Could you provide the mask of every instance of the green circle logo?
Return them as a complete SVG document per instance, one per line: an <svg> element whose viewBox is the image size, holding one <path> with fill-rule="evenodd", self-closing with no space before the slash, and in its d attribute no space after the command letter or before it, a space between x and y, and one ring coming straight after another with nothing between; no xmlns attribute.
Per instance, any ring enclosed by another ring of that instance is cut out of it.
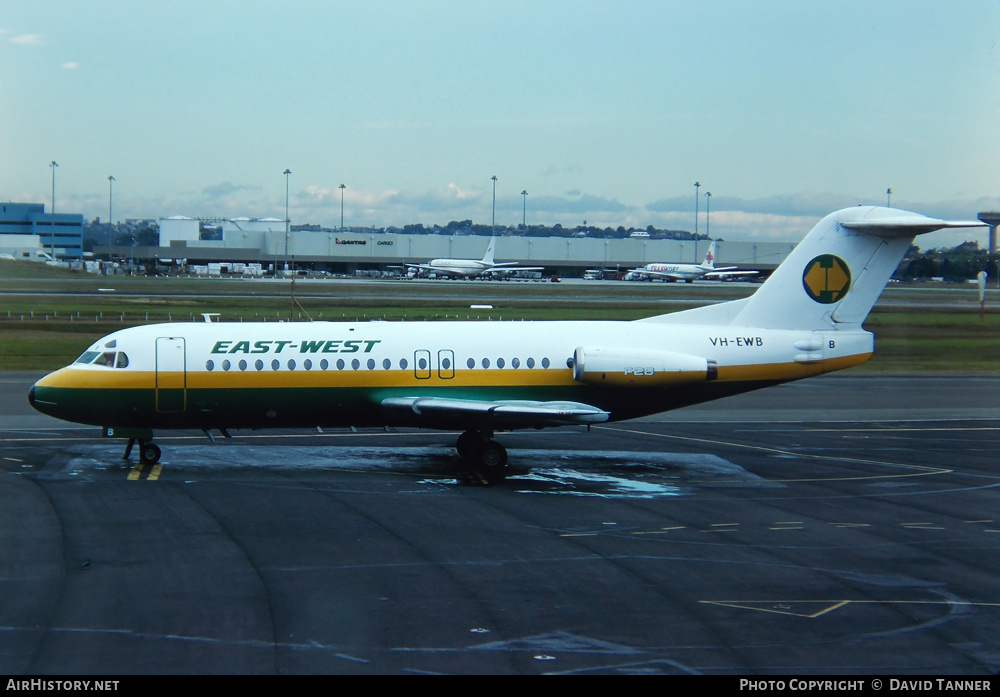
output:
<svg viewBox="0 0 1000 697"><path fill-rule="evenodd" d="M807 264L803 273L803 285L806 292L814 301L824 304L831 304L840 301L848 292L851 282L851 273L846 261L836 256L827 254L818 256Z"/></svg>

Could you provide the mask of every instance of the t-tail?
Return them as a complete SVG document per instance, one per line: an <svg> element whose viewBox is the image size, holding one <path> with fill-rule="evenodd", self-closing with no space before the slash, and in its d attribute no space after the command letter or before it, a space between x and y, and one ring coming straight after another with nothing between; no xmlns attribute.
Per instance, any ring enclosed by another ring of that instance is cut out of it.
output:
<svg viewBox="0 0 1000 697"><path fill-rule="evenodd" d="M782 329L822 331L859 329L917 235L945 228L983 227L980 221L945 221L906 211L882 207L861 206L839 210L823 218L756 292L750 297L729 303L665 315L650 320L671 323L717 324L778 330Z"/></svg>

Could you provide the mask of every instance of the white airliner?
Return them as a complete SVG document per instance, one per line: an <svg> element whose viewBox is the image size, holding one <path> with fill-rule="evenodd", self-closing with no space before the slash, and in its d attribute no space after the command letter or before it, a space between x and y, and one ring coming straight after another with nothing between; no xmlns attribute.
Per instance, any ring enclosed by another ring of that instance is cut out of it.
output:
<svg viewBox="0 0 1000 697"><path fill-rule="evenodd" d="M426 264L406 264L410 269L414 269L416 273L430 273L452 277L467 278L483 276L511 274L518 271L541 271L544 267L528 267L520 266L518 262L494 262L494 252L496 244L496 236L492 235L485 254L482 260L478 261L470 259L451 259L447 258L435 259Z"/></svg>
<svg viewBox="0 0 1000 697"><path fill-rule="evenodd" d="M675 264L653 263L631 271L625 276L625 280L645 280L660 279L670 282L683 280L688 283L698 280L705 279L724 280L734 278L747 278L758 275L758 271L739 271L737 267L715 267L714 262L716 251L716 242L712 241L702 264Z"/></svg>
<svg viewBox="0 0 1000 697"><path fill-rule="evenodd" d="M103 427L105 435L129 438L126 459L137 439L142 463L157 463L162 452L153 442L153 429L220 430L295 427L404 426L463 431L457 442L458 453L488 482L502 478L507 452L492 437L499 431L615 421L643 416L858 365L872 356L874 340L861 325L916 235L943 228L981 226L980 221L944 221L901 210L858 206L832 213L819 222L763 285L749 298L635 321L190 323L148 325L116 331L95 343L76 362L39 380L30 390L29 401L38 410L58 418Z"/></svg>

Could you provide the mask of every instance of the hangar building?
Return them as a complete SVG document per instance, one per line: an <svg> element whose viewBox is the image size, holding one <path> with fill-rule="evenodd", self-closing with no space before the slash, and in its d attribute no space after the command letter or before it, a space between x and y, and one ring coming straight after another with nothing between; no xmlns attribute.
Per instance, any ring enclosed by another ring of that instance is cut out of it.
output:
<svg viewBox="0 0 1000 697"><path fill-rule="evenodd" d="M286 236L285 221L276 218L238 219L173 217L160 219L160 247L135 247L135 258L183 260L188 266L212 263L259 263L265 269L305 269L353 274L365 270L405 269L406 263L423 263L436 258L482 259L490 238L482 235L404 234L368 228L322 229L290 229ZM564 276L581 276L587 268L633 268L656 262L702 263L711 241L656 239L645 236L611 239L591 237L536 237L516 235L498 237L495 259L499 262L516 261L527 266L543 266L548 273ZM716 252L716 265L738 265L749 269L773 270L796 245L790 242L718 242ZM95 254L128 257L129 249L116 247L97 247Z"/></svg>

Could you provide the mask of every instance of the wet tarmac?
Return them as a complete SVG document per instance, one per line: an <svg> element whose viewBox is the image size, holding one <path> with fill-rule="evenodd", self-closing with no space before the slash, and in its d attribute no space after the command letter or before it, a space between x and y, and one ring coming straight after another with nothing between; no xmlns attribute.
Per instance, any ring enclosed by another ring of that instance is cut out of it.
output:
<svg viewBox="0 0 1000 697"><path fill-rule="evenodd" d="M994 674L1000 667L1000 467L1000 378L824 377L652 418L598 427L499 434L510 455L509 478L489 488L462 467L453 447L457 433L392 430L329 432L239 432L211 443L198 431L157 436L164 456L156 467L121 461L124 443L32 413L22 398L35 375L0 373L0 672L7 674L277 674L296 673L615 674Z"/></svg>

